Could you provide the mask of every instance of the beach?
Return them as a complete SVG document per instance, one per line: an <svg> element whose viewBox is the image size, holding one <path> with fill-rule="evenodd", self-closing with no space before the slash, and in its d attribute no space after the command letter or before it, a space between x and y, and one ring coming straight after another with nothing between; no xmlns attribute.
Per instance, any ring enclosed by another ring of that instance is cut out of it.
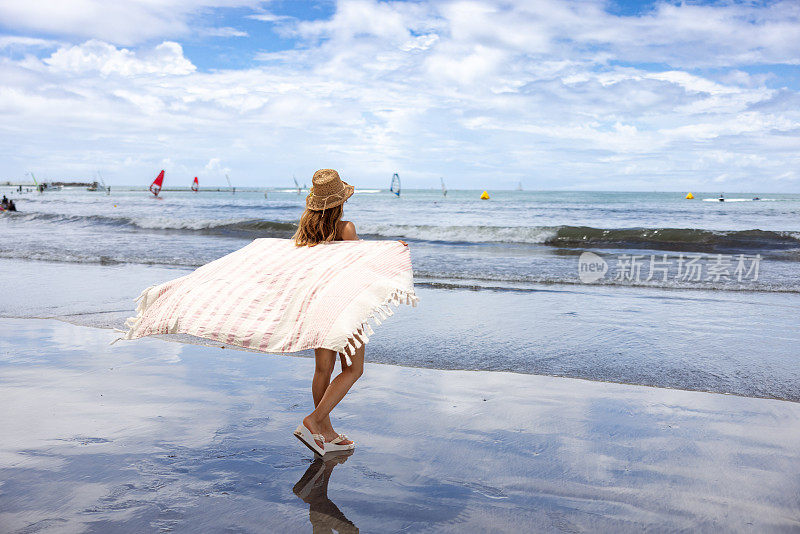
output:
<svg viewBox="0 0 800 534"><path fill-rule="evenodd" d="M0 534L148 534L685 533L800 534L800 0L475 0L135 1L66 0L55 2L0 2L0 472Z"/></svg>
<svg viewBox="0 0 800 534"><path fill-rule="evenodd" d="M212 532L300 532L327 526L341 532L418 532L623 531L660 530L789 532L798 529L797 475L800 405L790 402L511 373L421 369L369 363L364 378L335 412L334 424L359 442L353 456L316 463L290 432L311 403L308 383L314 361L290 356L265 355L151 339L109 346L114 332L51 320L2 319L3 429L0 523L7 532Z"/></svg>
<svg viewBox="0 0 800 534"><path fill-rule="evenodd" d="M3 403L0 444L0 530L12 532L218 531L299 532L328 527L340 532L717 531L789 532L799 529L800 383L796 247L784 214L797 212L798 201L789 196L767 207L685 207L685 216L712 228L704 234L624 230L637 210L622 215L616 199L574 200L544 226L554 227L585 200L598 236L611 235L611 240L558 241L576 227L562 228L536 242L519 242L527 227L453 228L459 217L472 221L478 209L493 210L496 224L510 224L521 205L535 209L541 198L533 194L479 208L479 201L454 194L445 206L422 191L413 203L389 204L385 197L356 197L352 211L367 239L409 239L420 307L403 308L377 328L367 347L365 374L333 414L334 427L358 442L354 454L317 462L291 432L311 409L312 353L277 355L245 351L188 335L115 342L142 289L187 274L199 265L244 246L257 236L284 237L301 202L294 194L188 197L189 192L146 205L137 191L107 196L73 192L49 193L18 203L22 213L0 219L7 238L0 249L0 278L4 283L0 315L0 399ZM651 282L607 279L587 284L578 279L579 256L590 250L609 261L623 253L687 255L702 247L724 254L762 255L759 280ZM413 228L377 226L373 211L388 206L400 221L421 213L422 207L447 211ZM192 202L243 214L239 222L196 217ZM767 237L744 230L750 224L773 229ZM477 232L500 240L458 241ZM657 195L644 202L641 218L649 209Z"/></svg>

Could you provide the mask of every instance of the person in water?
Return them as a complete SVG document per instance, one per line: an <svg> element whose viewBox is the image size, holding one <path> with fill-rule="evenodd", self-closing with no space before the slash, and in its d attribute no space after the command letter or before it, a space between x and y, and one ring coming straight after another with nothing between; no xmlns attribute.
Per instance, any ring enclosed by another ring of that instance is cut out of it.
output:
<svg viewBox="0 0 800 534"><path fill-rule="evenodd" d="M356 444L348 437L335 431L330 420L330 413L362 375L364 366L365 347L363 343L355 352L348 366L343 354L324 348L315 348L315 371L312 383L312 394L315 410L305 417L295 432L295 436L317 454L353 449ZM341 180L337 172L332 169L320 169L313 175L312 186L306 199L306 207L300 219L297 230L293 237L296 246L313 246L334 241L358 240L354 222L342 220L343 204L354 194L354 187ZM341 373L331 380L337 357L341 363Z"/></svg>

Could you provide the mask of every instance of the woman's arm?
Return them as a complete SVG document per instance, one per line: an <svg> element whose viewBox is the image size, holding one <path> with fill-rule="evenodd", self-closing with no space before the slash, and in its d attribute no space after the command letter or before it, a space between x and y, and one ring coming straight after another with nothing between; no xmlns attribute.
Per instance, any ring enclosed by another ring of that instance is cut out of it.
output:
<svg viewBox="0 0 800 534"><path fill-rule="evenodd" d="M344 222L341 231L341 240L358 240L358 238L354 224L350 221Z"/></svg>
<svg viewBox="0 0 800 534"><path fill-rule="evenodd" d="M356 232L354 224L350 220L343 223L341 231L341 240L357 240L359 239ZM409 246L405 241L399 240L399 242L406 246Z"/></svg>

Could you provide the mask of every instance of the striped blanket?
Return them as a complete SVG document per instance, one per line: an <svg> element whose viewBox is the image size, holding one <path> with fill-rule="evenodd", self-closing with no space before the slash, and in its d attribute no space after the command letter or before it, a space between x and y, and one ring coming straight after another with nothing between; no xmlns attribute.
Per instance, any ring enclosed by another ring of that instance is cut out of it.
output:
<svg viewBox="0 0 800 534"><path fill-rule="evenodd" d="M416 305L409 248L396 241L347 241L322 244L312 247L296 247L291 239L255 239L243 248L205 265L185 276L145 289L137 299L137 315L126 321L127 331L121 339L134 339L149 335L182 333L265 352L292 352L313 348L327 348L344 354L349 363L354 350L366 343L373 332L368 320L376 324L393 314L391 306L403 303Z"/></svg>

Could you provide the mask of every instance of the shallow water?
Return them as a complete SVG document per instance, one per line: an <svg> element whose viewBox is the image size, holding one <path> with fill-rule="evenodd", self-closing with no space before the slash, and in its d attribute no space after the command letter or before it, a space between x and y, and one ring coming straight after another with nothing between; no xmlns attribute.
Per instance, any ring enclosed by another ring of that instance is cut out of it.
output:
<svg viewBox="0 0 800 534"><path fill-rule="evenodd" d="M416 290L421 299L418 308L402 307L376 330L367 347L367 361L427 368L485 370L561 376L800 401L800 328L800 302L794 293L665 290L649 288L554 284L521 290L445 289L420 286ZM0 306L0 316L27 317L55 317L79 324L108 328L123 328L124 320L133 314L134 300L143 288L187 274L186 269L133 265L80 265L0 260L0 278L9 283Z"/></svg>
<svg viewBox="0 0 800 534"><path fill-rule="evenodd" d="M642 263L667 254L671 269L667 276L648 277L647 269L638 281L616 279L614 270L599 282L620 287L633 284L690 289L694 288L800 292L800 195L760 195L761 201L718 203L686 200L678 193L541 192L497 191L488 202L479 200L477 191L451 191L444 198L439 191L411 191L398 198L387 192L358 193L346 203L346 218L354 221L361 236L373 239L404 239L411 242L416 277L421 280L444 280L451 284L470 285L472 280L486 280L509 287L539 283L578 283L578 256L586 250L601 254L614 268L623 254L640 254ZM19 213L0 214L0 257L79 263L133 263L196 267L241 247L256 237L290 237L303 208L303 196L290 192L263 191L215 192L164 191L160 200L146 192L116 189L109 195L77 189L20 195L2 191L18 199ZM733 265L726 277L684 281L677 274L679 257L701 255L704 268L720 253L730 258L761 256L758 278L735 276Z"/></svg>

